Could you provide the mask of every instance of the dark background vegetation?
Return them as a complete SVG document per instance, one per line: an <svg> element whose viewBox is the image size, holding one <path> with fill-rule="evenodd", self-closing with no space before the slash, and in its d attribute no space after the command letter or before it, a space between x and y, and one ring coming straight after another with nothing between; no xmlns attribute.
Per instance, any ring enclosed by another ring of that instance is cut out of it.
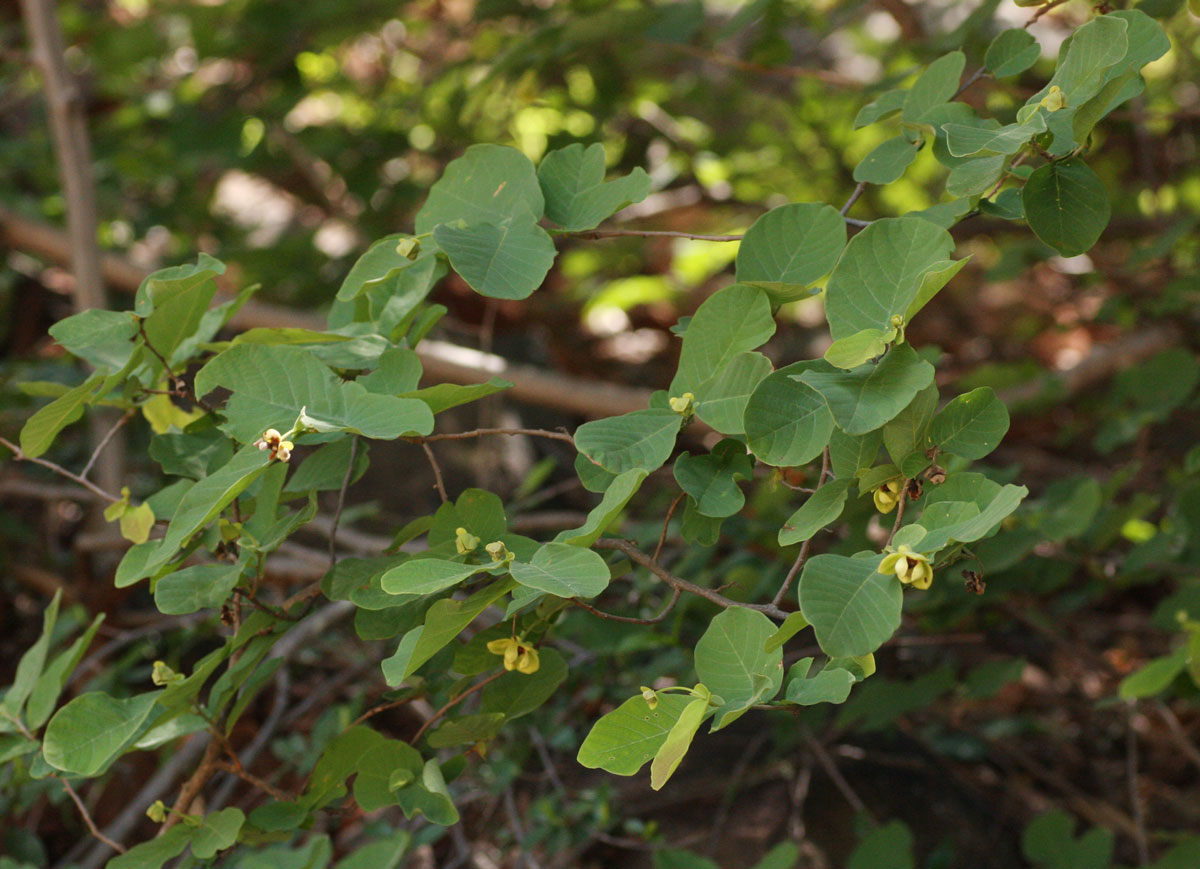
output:
<svg viewBox="0 0 1200 869"><path fill-rule="evenodd" d="M988 465L1031 488L1032 511L990 544L994 567L979 598L950 575L907 610L904 630L877 655L880 670L840 709L749 716L696 748L665 791L579 768L573 755L588 725L604 708L660 674L686 672L696 635L687 606L654 630L580 618L567 651L573 676L554 701L490 749L489 763L464 785L464 822L415 857L426 865L643 865L665 844L708 854L721 866L748 866L777 840L808 834L811 865L842 866L870 819L909 825L922 866L1022 866L1021 834L1031 819L1055 808L1116 835L1118 859L1134 864L1141 835L1155 856L1200 824L1200 713L1187 676L1136 704L1116 699L1119 679L1183 642L1177 612L1200 619L1200 508L1196 342L1200 296L1200 98L1197 19L1171 0L1143 0L1167 27L1174 49L1147 71L1147 91L1102 124L1089 161L1111 192L1113 223L1091 253L1063 261L1020 224L972 217L953 231L970 263L913 326L915 340L943 348L939 379L960 389L994 385L1013 410L1013 428ZM92 140L102 247L123 262L109 268L109 305L130 305L130 274L212 253L230 264L227 287L263 284L257 298L289 313L321 314L353 260L373 238L405 229L445 164L474 142L512 143L533 159L573 141L604 142L615 172L645 166L656 192L615 220L622 228L739 233L767 208L793 201L845 201L855 164L888 133L851 128L858 108L947 50L963 48L973 71L994 33L1033 14L1006 1L677 2L666 15L638 2L453 0L408 3L260 0L77 0L60 5L71 69L78 75ZM542 290L525 302L488 302L451 277L433 295L451 310L433 337L536 368L571 393L575 378L647 390L668 384L678 343L667 329L731 279L734 245L672 238L571 239ZM154 658L203 654L199 619L159 616L143 592L112 589L116 532L87 523L88 504L49 476L0 466L0 679L35 637L47 596L61 588L77 622L102 609L110 616L74 689L144 681ZM0 432L12 437L31 404L14 383L79 376L45 332L72 309L72 279L60 255L31 239L40 224L62 225L65 210L38 76L31 65L18 3L0 1ZM292 660L281 707L287 724L255 763L261 776L311 757L330 731L378 700L384 643L358 641L348 624L335 624ZM525 528L567 527L592 505L557 442L453 443L439 449L452 492L474 484L496 489ZM403 523L437 506L429 468L416 446L380 445L343 518L348 551L371 552ZM13 786L0 769L0 849L52 865L87 835L59 793ZM736 519L714 553L673 553L752 590L783 575L771 523ZM463 425L576 426L582 409L534 390L459 411ZM899 183L868 190L853 214L890 216L937 203L945 173L926 152ZM796 304L767 350L777 364L823 352L827 336L818 301ZM87 797L100 825L111 821L164 760L142 754ZM1044 83L1052 58L1013 81L980 80L962 98L998 113L1019 105ZM318 572L325 542L316 535L277 558L271 575L281 592ZM1032 31L1051 48L1090 13L1088 2L1072 0L1043 17ZM774 519L793 509L789 491L764 478L747 491L754 512ZM153 477L142 434L123 443L125 471L135 494ZM667 480L630 528L654 536L672 495ZM349 811L329 821L334 843L349 843L377 821ZM76 467L90 452L81 427L56 447L55 459ZM249 742L274 708L267 691L233 738ZM417 726L402 708L379 718L383 730L402 738ZM597 396L596 415L621 411Z"/></svg>

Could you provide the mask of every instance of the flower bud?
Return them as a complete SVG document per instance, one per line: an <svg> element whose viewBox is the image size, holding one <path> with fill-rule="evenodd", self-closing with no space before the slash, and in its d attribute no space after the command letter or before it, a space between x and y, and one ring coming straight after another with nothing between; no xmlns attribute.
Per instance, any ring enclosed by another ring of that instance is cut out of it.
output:
<svg viewBox="0 0 1200 869"><path fill-rule="evenodd" d="M690 392L685 392L682 396L669 398L668 404L671 410L681 415L689 415L694 412L694 394Z"/></svg>
<svg viewBox="0 0 1200 869"><path fill-rule="evenodd" d="M475 550L480 545L480 539L462 527L456 529L456 549L459 555L465 555Z"/></svg>
<svg viewBox="0 0 1200 869"><path fill-rule="evenodd" d="M658 703L657 693L652 689L646 686L641 686L640 690L643 698L651 710L655 709L657 707Z"/></svg>

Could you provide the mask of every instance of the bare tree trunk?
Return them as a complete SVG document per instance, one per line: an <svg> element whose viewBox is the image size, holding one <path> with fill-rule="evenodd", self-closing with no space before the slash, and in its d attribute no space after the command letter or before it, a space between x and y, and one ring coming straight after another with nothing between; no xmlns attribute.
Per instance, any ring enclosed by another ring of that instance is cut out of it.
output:
<svg viewBox="0 0 1200 869"><path fill-rule="evenodd" d="M92 158L81 91L66 65L64 42L54 0L21 0L33 60L42 74L60 179L64 190L74 286L74 304L77 311L107 307L97 235L98 220L92 169ZM123 444L119 434L111 440L95 466L95 479L100 487L110 491L119 491L123 475ZM112 414L92 414L90 439L94 450L113 424Z"/></svg>

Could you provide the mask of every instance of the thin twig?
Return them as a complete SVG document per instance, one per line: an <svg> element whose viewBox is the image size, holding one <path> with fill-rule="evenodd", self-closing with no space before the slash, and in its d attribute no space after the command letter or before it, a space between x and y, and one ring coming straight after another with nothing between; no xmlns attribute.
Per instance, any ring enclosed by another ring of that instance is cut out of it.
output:
<svg viewBox="0 0 1200 869"><path fill-rule="evenodd" d="M643 237L650 238L659 237L680 238L705 241L720 242L731 242L740 241L745 237L741 234L707 235L679 231L657 230L603 229L577 231L554 231L553 235L591 240L620 237Z"/></svg>
<svg viewBox="0 0 1200 869"><path fill-rule="evenodd" d="M1058 6L1066 2L1066 0L1054 0L1041 7L1037 11L1022 28L1027 29L1047 13Z"/></svg>
<svg viewBox="0 0 1200 869"><path fill-rule="evenodd" d="M427 457L433 471L435 479L435 485L442 502L447 504L449 500L440 467L433 452L428 443L423 442L421 445Z"/></svg>
<svg viewBox="0 0 1200 869"><path fill-rule="evenodd" d="M674 588L672 596L665 606L656 616L645 618L622 616L604 612L575 598L567 599L574 605L592 614L607 620L616 621L624 623L642 625L650 625L662 622L677 604L682 592L680 588Z"/></svg>
<svg viewBox="0 0 1200 869"><path fill-rule="evenodd" d="M105 835L97 826L90 813L80 797L68 780L64 777L59 777L64 789L75 803L92 836L119 853L124 854L127 850L124 846Z"/></svg>
<svg viewBox="0 0 1200 869"><path fill-rule="evenodd" d="M86 478L97 460L104 449L121 428L137 413L132 409L126 411L100 440L96 445L88 461L80 474L80 478Z"/></svg>
<svg viewBox="0 0 1200 869"><path fill-rule="evenodd" d="M781 586L772 601L773 606L779 606L789 590L808 557L813 537L811 535L802 545L799 554L789 570ZM826 446L823 452L821 473L813 494L820 490L829 475L831 462L830 448Z"/></svg>
<svg viewBox="0 0 1200 869"><path fill-rule="evenodd" d="M806 725L802 725L801 730L803 737L818 761L837 789L856 812L863 814L870 819L874 826L877 822L864 803L841 773L837 766L821 743Z"/></svg>
<svg viewBox="0 0 1200 869"><path fill-rule="evenodd" d="M987 71L986 67L981 67L964 81L951 97L951 101L955 99L971 87L975 83L985 76L990 75Z"/></svg>
<svg viewBox="0 0 1200 869"><path fill-rule="evenodd" d="M846 202L840 210L840 214L844 217L848 213L850 209L862 195L866 188L868 182L859 182Z"/></svg>
<svg viewBox="0 0 1200 869"><path fill-rule="evenodd" d="M428 729L454 707L462 701L510 671L502 669L484 679L476 683L451 699L434 713L430 718L423 723L411 740L411 744L416 744Z"/></svg>
<svg viewBox="0 0 1200 869"><path fill-rule="evenodd" d="M220 742L214 739L208 745L198 767L181 788L179 795L157 835L161 835L179 823L194 801L216 770L216 763L221 750Z"/></svg>
<svg viewBox="0 0 1200 869"><path fill-rule="evenodd" d="M559 432L542 429L516 428L481 428L463 432L434 434L423 436L416 436L404 438L410 442L426 444L441 441L470 439L490 435L525 435L559 440L574 446L573 437L565 432Z"/></svg>
<svg viewBox="0 0 1200 869"><path fill-rule="evenodd" d="M652 556L653 560L657 561L660 555L666 540L670 521L678 506L682 499L686 496L686 492L680 492L672 502L665 516L660 534L656 547Z"/></svg>
<svg viewBox="0 0 1200 869"><path fill-rule="evenodd" d="M400 698L377 705L366 711L356 718L349 726L352 727L358 725L383 712L409 703L423 695L420 694L409 694Z"/></svg>
<svg viewBox="0 0 1200 869"><path fill-rule="evenodd" d="M217 761L214 765L216 769L231 774L264 792L280 802L287 802L295 799L295 795L286 792L274 786L245 769L240 762Z"/></svg>
<svg viewBox="0 0 1200 869"><path fill-rule="evenodd" d="M1170 730L1178 747L1183 751L1193 765L1200 770L1200 751L1191 740L1179 719L1164 701L1155 701L1155 708Z"/></svg>
<svg viewBox="0 0 1200 869"><path fill-rule="evenodd" d="M5 438L0 437L0 445L11 451L15 461L25 461L40 465L47 468L57 474L71 480L101 498L110 502L118 502L120 498L102 489L84 478L69 471L56 463L37 457L28 456L15 444Z"/></svg>
<svg viewBox="0 0 1200 869"><path fill-rule="evenodd" d="M900 495L897 508L897 514L891 530L888 536L885 546L890 546L901 525L905 510L906 503L908 499L908 489L909 479L907 477L901 482Z"/></svg>
<svg viewBox="0 0 1200 869"><path fill-rule="evenodd" d="M1133 817L1136 828L1134 838L1140 866L1147 866L1150 861L1146 831L1144 807L1138 788L1138 752L1137 735L1134 728L1134 718L1136 714L1136 705L1131 702L1128 706L1126 720L1126 766L1127 782Z"/></svg>
<svg viewBox="0 0 1200 869"><path fill-rule="evenodd" d="M351 447L349 465L343 479L340 487L335 511L333 515L329 537L329 553L330 571L334 568L337 562L336 545L336 535L344 506L346 493L354 472L359 442L358 435L353 435L351 442Z"/></svg>
<svg viewBox="0 0 1200 869"><path fill-rule="evenodd" d="M644 567L673 588L700 596L724 608L740 606L762 612L772 618L782 621L787 618L787 613L774 604L758 604L733 601L710 589L702 587L674 575L646 553L639 549L632 541L612 538L603 538L592 544L597 548L618 550L627 555L630 559Z"/></svg>

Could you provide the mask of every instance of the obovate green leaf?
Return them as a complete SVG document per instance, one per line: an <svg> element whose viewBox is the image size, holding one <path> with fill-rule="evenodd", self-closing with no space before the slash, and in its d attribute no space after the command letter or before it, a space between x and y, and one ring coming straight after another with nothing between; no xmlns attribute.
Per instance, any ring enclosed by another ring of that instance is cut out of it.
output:
<svg viewBox="0 0 1200 869"><path fill-rule="evenodd" d="M134 340L138 333L137 322L131 313L98 309L89 309L59 321L49 327L48 332L57 342L74 355L86 361L100 371L106 373L118 371L127 364L135 348Z"/></svg>
<svg viewBox="0 0 1200 869"><path fill-rule="evenodd" d="M701 305L691 319L684 335L677 372L670 387L670 394L677 397L690 390L699 397L703 385L720 374L727 364L737 355L761 346L774 334L776 327L768 297L762 289L745 284L734 284L715 293Z"/></svg>
<svg viewBox="0 0 1200 869"><path fill-rule="evenodd" d="M411 236L397 232L375 241L356 261L343 281L336 295L336 299L344 301L353 299L414 264L414 260L408 255L415 250Z"/></svg>
<svg viewBox="0 0 1200 869"><path fill-rule="evenodd" d="M82 416L84 408L92 402L93 394L104 379L103 375L97 374L58 397L32 415L21 429L19 440L21 451L31 459L45 453L62 430Z"/></svg>
<svg viewBox="0 0 1200 869"><path fill-rule="evenodd" d="M821 454L834 428L833 418L825 401L818 391L793 378L793 372L807 369L805 363L786 367L771 374L760 383L747 403L744 417L745 431L750 449L763 462L776 467L789 467L801 465Z"/></svg>
<svg viewBox="0 0 1200 869"><path fill-rule="evenodd" d="M857 182L862 182L880 185L888 184L900 178L909 165L915 160L919 150L918 144L909 141L905 136L901 135L887 140L877 146L860 161L853 173L853 179Z"/></svg>
<svg viewBox="0 0 1200 869"><path fill-rule="evenodd" d="M153 710L161 691L151 691L121 701L101 692L92 692L80 695L66 704L50 719L44 735L43 756L50 766L61 771L90 778L102 772L134 742Z"/></svg>
<svg viewBox="0 0 1200 869"><path fill-rule="evenodd" d="M747 231L739 247L736 260L736 278L740 282L772 289L810 285L832 269L846 242L846 227L842 216L830 205L822 203L792 203L775 208L758 218Z"/></svg>
<svg viewBox="0 0 1200 869"><path fill-rule="evenodd" d="M1046 130L1046 123L1042 113L1037 113L1024 123L1014 123L994 129L990 129L958 124L947 124L943 126L947 139L947 146L951 154L957 157L1004 155L1014 154L1035 136Z"/></svg>
<svg viewBox="0 0 1200 869"><path fill-rule="evenodd" d="M773 698L782 683L782 648L778 647L768 650L767 644L777 630L775 624L762 613L739 606L731 606L714 618L695 648L695 665L698 678L714 694L725 702L716 712L712 730L723 728L738 718L753 705Z"/></svg>
<svg viewBox="0 0 1200 869"><path fill-rule="evenodd" d="M885 92L869 104L863 107L857 114L854 121L853 128L857 130L881 120L885 119L901 111L908 93L906 89L893 89Z"/></svg>
<svg viewBox="0 0 1200 869"><path fill-rule="evenodd" d="M929 221L916 217L878 219L849 241L830 278L826 293L826 312L834 340L850 336L864 329L886 330L893 327L892 316L903 316L918 293L926 274L936 268L944 268L955 245L948 232Z"/></svg>
<svg viewBox="0 0 1200 869"><path fill-rule="evenodd" d="M1026 182L1022 192L1022 201L1029 226L1040 239L1064 256L1076 256L1089 250L1099 238L1109 221L1111 210L1105 185L1081 159L1072 158L1047 164L1035 170Z"/></svg>
<svg viewBox="0 0 1200 869"><path fill-rule="evenodd" d="M992 452L1001 441L1009 426L1009 415L1007 409L990 387L981 387L952 400L933 420L929 430L929 439L942 450L969 459L980 459Z"/></svg>
<svg viewBox="0 0 1200 869"><path fill-rule="evenodd" d="M235 844L239 833L245 821L245 814L238 808L230 807L204 816L192 830L191 851L194 857L203 860L211 859L217 852L228 848Z"/></svg>
<svg viewBox="0 0 1200 869"><path fill-rule="evenodd" d="M651 709L641 695L632 697L597 721L581 745L577 755L578 763L587 768L599 768L615 775L628 776L636 774L646 762L651 760L665 741L670 731L688 705L691 697L672 693L659 695L656 708Z"/></svg>
<svg viewBox="0 0 1200 869"><path fill-rule="evenodd" d="M681 488L694 499L697 511L706 516L717 518L723 518L739 512L744 504L745 498L737 484L738 479L749 479L753 472L753 460L747 453L744 444L736 440L726 439L715 446L710 454L693 456L688 453L680 455L674 464L674 476Z"/></svg>
<svg viewBox="0 0 1200 869"><path fill-rule="evenodd" d="M987 50L984 60L984 66L996 79L1017 75L1029 68L1040 58L1041 49L1035 38L1024 28L1011 28L1000 33L992 41Z"/></svg>
<svg viewBox="0 0 1200 869"><path fill-rule="evenodd" d="M837 425L848 434L859 435L880 428L904 410L918 393L933 381L934 367L919 357L909 344L903 344L893 348L878 364L867 364L848 372L829 373L809 371L793 376L816 390L826 401Z"/></svg>
<svg viewBox="0 0 1200 869"><path fill-rule="evenodd" d="M669 732L653 758L651 766L651 786L653 790L660 790L672 776L686 754L697 731L708 709L708 698L700 697L689 702Z"/></svg>
<svg viewBox="0 0 1200 869"><path fill-rule="evenodd" d="M665 463L673 450L684 417L670 410L650 408L586 423L577 429L574 438L578 450L606 470L618 474L637 469L652 472Z"/></svg>
<svg viewBox="0 0 1200 869"><path fill-rule="evenodd" d="M928 112L950 100L958 88L965 63L965 55L960 51L955 51L941 57L932 63L918 78L909 90L903 103L902 114L903 120L909 123L922 123Z"/></svg>
<svg viewBox="0 0 1200 869"><path fill-rule="evenodd" d="M498 563L468 564L436 558L414 558L386 571L379 580L383 592L394 595L418 595L434 594L457 585L477 573L495 567Z"/></svg>
<svg viewBox="0 0 1200 869"><path fill-rule="evenodd" d="M205 253L199 253L196 265L182 265L159 270L144 278L135 294L134 314L142 318L148 318L156 308L180 296L187 296L214 281L215 277L224 273L226 265Z"/></svg>
<svg viewBox="0 0 1200 869"><path fill-rule="evenodd" d="M592 229L621 208L644 199L651 189L650 178L641 167L636 167L629 175L605 182L605 154L603 145L596 143L585 147L579 142L551 152L539 164L537 175L545 200L545 216L569 232Z"/></svg>
<svg viewBox="0 0 1200 869"><path fill-rule="evenodd" d="M825 360L835 367L846 370L853 369L883 354L898 332L894 326L886 330L878 329L865 329L832 342L824 354Z"/></svg>
<svg viewBox="0 0 1200 869"><path fill-rule="evenodd" d="M576 546L590 547L616 519L647 477L647 471L635 469L623 473L615 477L605 490L601 502L590 511L583 525L577 529L564 530L555 537L555 542L567 543Z"/></svg>
<svg viewBox="0 0 1200 869"><path fill-rule="evenodd" d="M430 191L428 198L416 217L416 230L419 235L431 232L438 225L461 220L471 224L487 223L500 224L517 214L530 214L535 221L543 215L544 199L533 165L525 155L511 147L488 144L470 146L463 156L451 162Z"/></svg>
<svg viewBox="0 0 1200 869"><path fill-rule="evenodd" d="M854 675L847 670L826 666L814 676L806 676L813 662L813 658L803 658L791 667L784 697L785 702L804 706L825 703L840 704L846 700L856 679Z"/></svg>
<svg viewBox="0 0 1200 869"><path fill-rule="evenodd" d="M464 226L443 223L434 230L434 239L448 257L453 268L477 292L486 297L514 300L525 299L540 286L553 263L557 252L552 239L529 214L519 214L501 223L469 223Z"/></svg>
<svg viewBox="0 0 1200 869"><path fill-rule="evenodd" d="M778 535L778 543L783 546L796 544L809 539L820 530L838 519L843 511L851 480L839 479L828 482L811 495L785 522Z"/></svg>
<svg viewBox="0 0 1200 869"><path fill-rule="evenodd" d="M512 670L489 684L481 691L480 710L485 713L502 713L506 722L532 712L544 704L564 681L568 673L568 667L562 656L554 648L544 647L539 650L539 668L531 675ZM493 656L493 660L499 662L500 658Z"/></svg>
<svg viewBox="0 0 1200 869"><path fill-rule="evenodd" d="M234 565L224 564L195 565L169 574L159 579L154 588L155 606L163 613L169 615L189 614L207 608L219 608L229 596L242 573L243 565L239 563Z"/></svg>
<svg viewBox="0 0 1200 869"><path fill-rule="evenodd" d="M801 610L813 627L821 649L831 657L868 655L873 653L888 640L899 626L902 606L902 586L895 576L881 574L876 570L883 556L855 558L829 554L811 557L805 565L799 581L799 598Z"/></svg>
<svg viewBox="0 0 1200 869"><path fill-rule="evenodd" d="M951 542L970 543L982 538L998 527L999 523L1016 509L1029 492L1025 486L1004 485L987 506L974 515L964 517L939 527L931 527L919 544L919 551L927 553L935 552ZM932 526L926 515L937 505L928 505L920 520L923 525Z"/></svg>
<svg viewBox="0 0 1200 869"><path fill-rule="evenodd" d="M764 378L772 372L771 360L756 351L748 351L732 357L718 372L695 391L697 417L722 434L744 434L744 414L746 405L751 395Z"/></svg>
<svg viewBox="0 0 1200 869"><path fill-rule="evenodd" d="M551 542L538 549L530 563L514 562L509 566L512 577L521 585L564 598L584 597L591 598L601 593L609 584L611 577L608 566L600 555L590 549L565 543Z"/></svg>
<svg viewBox="0 0 1200 869"><path fill-rule="evenodd" d="M228 420L223 427L231 436L246 444L258 439L267 428L288 431L303 411L322 429L358 433L371 438L392 439L406 433L429 434L433 427L433 416L426 404L418 400L370 393L362 384L342 381L308 351L294 347L239 344L214 357L195 376L195 390L204 396L220 385L234 392L223 410Z"/></svg>

